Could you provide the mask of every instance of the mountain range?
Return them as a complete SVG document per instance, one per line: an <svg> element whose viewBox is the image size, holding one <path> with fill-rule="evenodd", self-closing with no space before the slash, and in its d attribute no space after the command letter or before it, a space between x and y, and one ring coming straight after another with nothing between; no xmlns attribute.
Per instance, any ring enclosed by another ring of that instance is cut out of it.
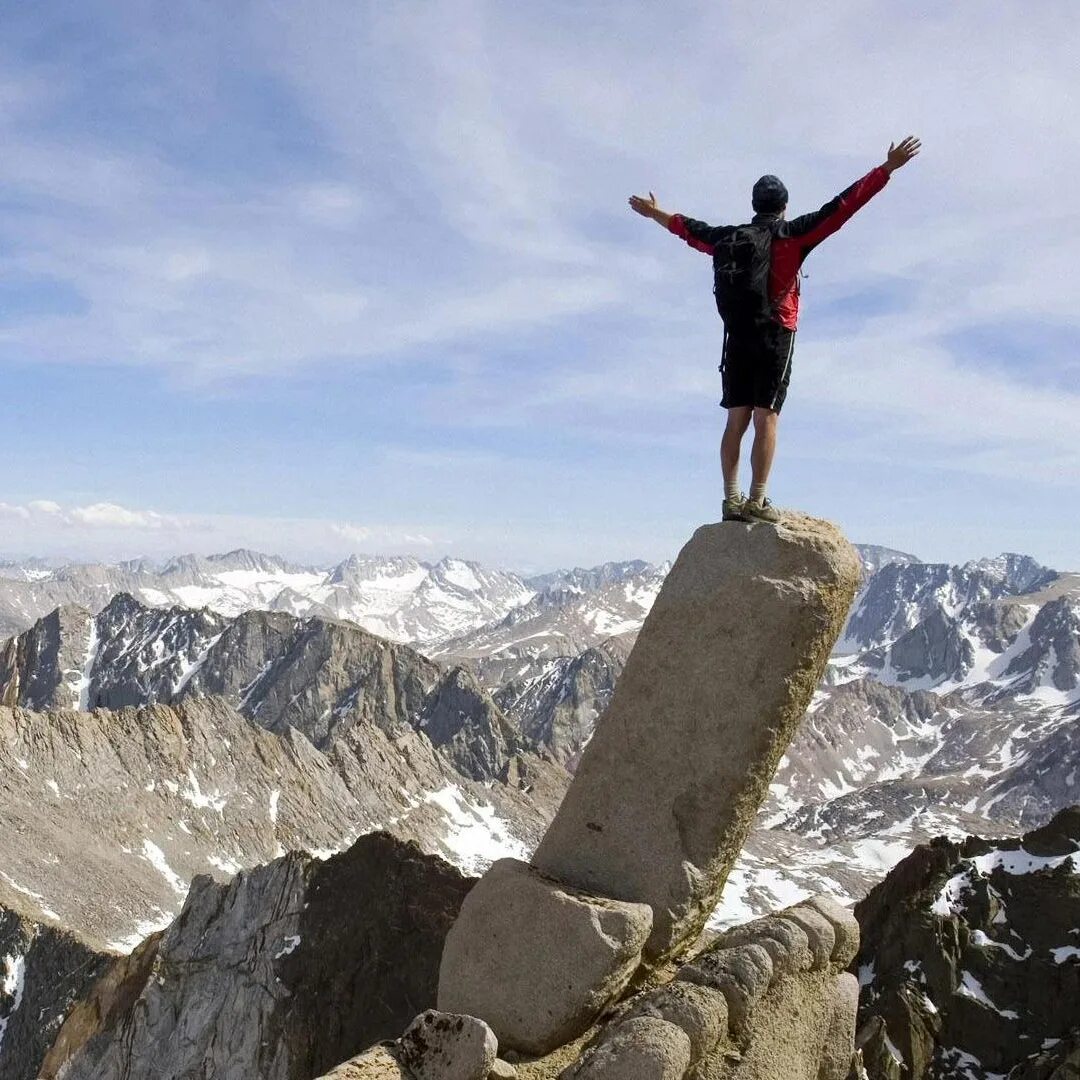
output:
<svg viewBox="0 0 1080 1080"><path fill-rule="evenodd" d="M0 590L4 611L76 586L99 601L85 607L61 604L0 646L0 703L38 715L95 708L162 719L150 704L216 729L245 719L280 740L332 757L348 752L367 769L356 789L381 793L364 815L347 805L330 830L296 828L287 839L298 847L338 849L373 822L396 821L400 833L477 871L484 859L454 852L455 829L470 818L488 854L527 849L558 802L668 568L632 561L526 579L451 559L429 566L404 558L355 558L321 573L248 551L229 555L102 567L7 566ZM772 785L771 794L715 918L718 926L823 889L854 900L911 848L935 835L1007 834L1037 825L1077 797L1075 716L1080 708L1080 580L1016 554L957 566L924 563L904 552L862 547L865 579L823 684ZM207 761L191 787L179 759L146 774L187 794L248 790ZM189 856L230 866L252 864L276 849L268 838L261 847L221 829L229 840ZM407 645L323 609L346 605L373 625L416 633ZM64 770L48 759L25 769L44 791ZM199 608L165 603L175 596L214 602ZM267 801L270 788L249 794L253 805ZM45 897L30 878L19 883Z"/></svg>

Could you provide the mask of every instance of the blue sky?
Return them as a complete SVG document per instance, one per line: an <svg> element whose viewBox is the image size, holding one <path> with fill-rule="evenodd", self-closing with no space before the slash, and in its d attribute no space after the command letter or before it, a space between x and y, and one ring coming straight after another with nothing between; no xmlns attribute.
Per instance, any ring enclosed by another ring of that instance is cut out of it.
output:
<svg viewBox="0 0 1080 1080"><path fill-rule="evenodd" d="M714 221L745 219L751 182L768 170L786 179L795 213L815 207L881 160L890 140L917 132L925 151L811 260L772 497L838 521L852 537L951 561L1021 549L1059 567L1080 568L1076 270L1080 223L1073 190L1080 157L1073 131L1080 87L1071 44L1072 4L835 2L799 10L782 3L327 3L78 3L8 6L0 18L0 425L0 551L106 558L247 546L323 562L355 550L472 557L521 570L674 554L696 525L719 517L719 344L708 260L627 209L627 195L653 189L664 207Z"/></svg>

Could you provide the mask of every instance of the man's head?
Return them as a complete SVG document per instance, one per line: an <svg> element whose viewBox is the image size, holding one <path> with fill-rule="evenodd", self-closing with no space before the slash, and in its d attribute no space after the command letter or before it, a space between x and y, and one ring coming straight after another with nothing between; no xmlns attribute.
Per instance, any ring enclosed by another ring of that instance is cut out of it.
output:
<svg viewBox="0 0 1080 1080"><path fill-rule="evenodd" d="M785 186L776 176L770 174L761 177L753 186L752 195L752 205L755 213L781 213L785 210L788 200L788 192Z"/></svg>

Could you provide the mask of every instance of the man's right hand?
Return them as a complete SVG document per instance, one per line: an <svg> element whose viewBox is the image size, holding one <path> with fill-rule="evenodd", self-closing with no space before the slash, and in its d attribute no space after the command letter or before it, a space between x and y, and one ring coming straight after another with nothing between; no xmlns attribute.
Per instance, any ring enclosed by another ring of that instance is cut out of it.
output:
<svg viewBox="0 0 1080 1080"><path fill-rule="evenodd" d="M659 209L655 195L650 190L648 199L641 196L631 196L629 200L629 204L632 209L643 216L656 219L659 211Z"/></svg>
<svg viewBox="0 0 1080 1080"><path fill-rule="evenodd" d="M883 167L890 173L908 163L912 158L918 154L921 148L921 142L916 136L908 136L897 145L891 143Z"/></svg>

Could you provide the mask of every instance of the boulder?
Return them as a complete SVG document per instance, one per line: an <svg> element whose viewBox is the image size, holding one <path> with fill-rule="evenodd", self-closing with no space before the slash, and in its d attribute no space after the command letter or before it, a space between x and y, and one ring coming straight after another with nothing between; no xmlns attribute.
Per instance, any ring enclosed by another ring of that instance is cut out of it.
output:
<svg viewBox="0 0 1080 1080"><path fill-rule="evenodd" d="M726 1036L728 1010L726 998L721 992L708 986L682 981L675 981L636 997L624 1015L626 1019L642 1016L649 1016L669 1021L682 1029L690 1037L691 1063L698 1061L715 1046L722 1036Z"/></svg>
<svg viewBox="0 0 1080 1080"><path fill-rule="evenodd" d="M573 1066L562 1074L565 1080L682 1080L691 1062L691 1043L688 1035L673 1023L653 1017L636 1017L616 1025Z"/></svg>
<svg viewBox="0 0 1080 1080"><path fill-rule="evenodd" d="M415 1080L487 1080L495 1062L498 1046L493 1032L483 1021L471 1016L445 1013L428 1009L416 1018L404 1032L397 1049L397 1057L407 1068Z"/></svg>
<svg viewBox="0 0 1080 1080"><path fill-rule="evenodd" d="M838 969L845 969L856 956L859 950L860 936L859 925L853 911L843 906L830 896L824 895L816 895L800 903L796 908L809 908L824 916L832 926L834 931L834 944L831 956L831 963Z"/></svg>
<svg viewBox="0 0 1080 1080"><path fill-rule="evenodd" d="M773 977L772 961L765 949L757 943L749 943L726 949L720 949L705 954L680 970L676 979L712 987L725 996L731 1029L738 1034L745 1034L753 1009L768 989Z"/></svg>
<svg viewBox="0 0 1080 1080"><path fill-rule="evenodd" d="M651 964L673 954L699 934L746 839L775 770L817 686L860 579L858 554L831 523L791 514L775 527L749 527L736 523L702 526L683 548L641 630L609 706L585 750L570 790L534 857L534 865L545 874L593 894L650 904L655 923L644 953Z"/></svg>
<svg viewBox="0 0 1080 1080"><path fill-rule="evenodd" d="M440 969L438 1003L440 1010L480 1017L489 1024L501 1045L539 1056L585 1032L603 1007L623 990L640 961L641 950L651 928L652 913L646 905L597 898L555 883L514 859L498 860L469 894L447 938Z"/></svg>
<svg viewBox="0 0 1080 1080"><path fill-rule="evenodd" d="M799 926L806 934L815 970L830 964L836 945L836 931L832 923L816 909L804 906L797 906L785 910L785 918Z"/></svg>

